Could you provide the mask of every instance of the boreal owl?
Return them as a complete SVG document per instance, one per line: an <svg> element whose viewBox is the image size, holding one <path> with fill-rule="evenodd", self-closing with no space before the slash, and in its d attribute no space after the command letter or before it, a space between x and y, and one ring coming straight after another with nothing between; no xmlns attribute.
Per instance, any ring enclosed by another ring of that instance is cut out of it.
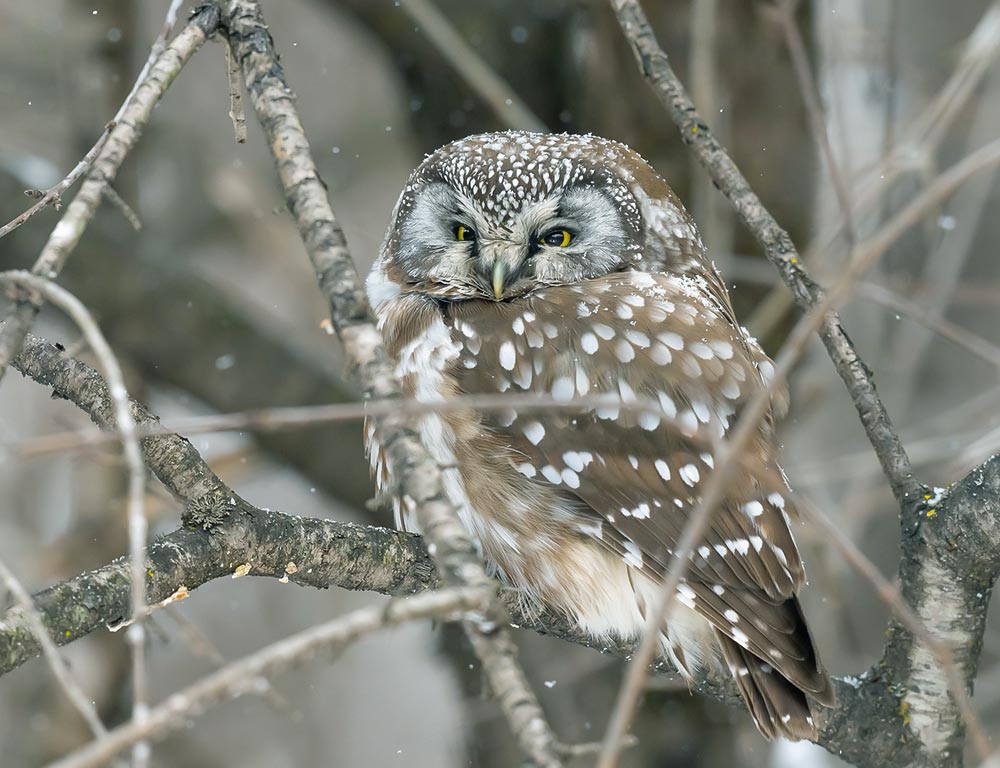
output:
<svg viewBox="0 0 1000 768"><path fill-rule="evenodd" d="M593 638L637 639L677 543L714 465L712 446L773 372L771 361L737 322L723 281L708 259L694 223L671 189L640 156L622 144L591 136L507 132L473 136L446 146L427 157L411 175L395 208L381 252L367 282L369 298L406 395L433 403L471 394L535 393L559 402L588 397L586 408L462 409L417 417L422 442L442 468L444 488L493 572L522 597L526 611L539 604L561 612ZM662 653L687 677L704 664L730 671L758 728L767 737L811 738L816 734L810 706L832 703L832 689L814 648L796 594L805 577L790 525L795 509L777 461L771 413L761 425L677 590L669 623L662 627ZM392 485L371 423L367 437L374 475L381 490L391 495ZM397 525L418 533L407 498L394 499ZM784 391L771 398L771 412L784 410Z"/></svg>

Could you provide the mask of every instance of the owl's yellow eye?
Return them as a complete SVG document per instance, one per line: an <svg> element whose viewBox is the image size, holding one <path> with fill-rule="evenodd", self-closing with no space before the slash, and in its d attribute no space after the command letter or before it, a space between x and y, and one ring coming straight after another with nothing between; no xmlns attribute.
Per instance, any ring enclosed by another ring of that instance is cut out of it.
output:
<svg viewBox="0 0 1000 768"><path fill-rule="evenodd" d="M463 242L475 240L475 232L470 228L463 225L459 225L455 227L454 231L456 239Z"/></svg>
<svg viewBox="0 0 1000 768"><path fill-rule="evenodd" d="M564 229L554 230L548 233L541 238L541 242L546 245L554 247L566 247L572 241L572 236L570 232Z"/></svg>

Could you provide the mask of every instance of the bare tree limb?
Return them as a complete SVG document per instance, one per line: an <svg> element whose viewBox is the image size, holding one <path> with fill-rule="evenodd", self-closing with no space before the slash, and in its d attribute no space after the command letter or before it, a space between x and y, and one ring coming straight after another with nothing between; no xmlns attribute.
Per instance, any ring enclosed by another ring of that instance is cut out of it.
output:
<svg viewBox="0 0 1000 768"><path fill-rule="evenodd" d="M491 68L462 36L450 21L436 8L431 0L403 0L402 8L420 27L425 36L474 92L487 104L501 123L511 128L539 132L547 131L543 121L529 108L512 88Z"/></svg>
<svg viewBox="0 0 1000 768"><path fill-rule="evenodd" d="M183 690L171 695L166 701L153 709L146 720L121 726L66 757L51 764L51 768L90 768L104 764L116 754L143 739L157 737L183 726L187 718L199 714L214 704L252 692L258 685L258 679L272 676L304 662L322 652L337 651L375 631L410 621L428 618L452 620L469 611L488 608L490 592L481 588L461 587L433 591L381 606L364 608L292 635L222 668Z"/></svg>
<svg viewBox="0 0 1000 768"><path fill-rule="evenodd" d="M43 299L63 310L79 328L104 371L109 398L112 404L115 428L121 440L128 474L127 503L127 519L130 560L133 570L131 574L131 614L133 623L128 630L127 637L132 659L132 718L138 725L144 721L148 710L148 684L145 651L145 630L142 621L146 605L144 569L147 523L144 506L145 472L134 420L129 405L129 399L120 366L92 316L77 298L64 289L44 278L28 272L10 271L0 273L0 284L20 289L20 293L27 294L31 304L36 305ZM138 743L134 755L134 764L145 765L148 760L148 745Z"/></svg>
<svg viewBox="0 0 1000 768"><path fill-rule="evenodd" d="M791 238L764 206L695 108L661 48L637 0L610 0L623 31L633 49L643 77L647 79L680 131L682 138L735 208L740 218L764 249L767 257L777 269L801 308L808 310L821 300L822 292L805 271ZM838 372L846 386L895 496L901 505L919 502L922 488L913 475L910 462L877 392L871 372L857 355L836 314L832 312L824 319L820 335Z"/></svg>
<svg viewBox="0 0 1000 768"><path fill-rule="evenodd" d="M293 516L255 508L235 495L214 475L190 444L176 435L158 435L141 441L146 461L177 498L201 500L187 508L184 527L150 543L145 564L148 602L154 604L191 591L208 581L244 572L314 587L335 586L401 595L438 587L438 577L420 537L396 531ZM962 636L957 661L967 676L971 654L977 654L986 615L986 596L1000 568L1000 456L985 463L940 498L924 499L920 527L907 538L928 559L950 558L945 568L963 572L961 600L967 600L969 609L956 614ZM901 766L919 763L919 746L904 715L913 712L908 679L913 635L894 628L884 659L862 676L837 682L838 708L818 712L819 744L859 765ZM33 601L56 643L64 645L103 627L118 625L129 616L130 566L125 558L38 593ZM110 427L110 399L102 377L82 362L65 358L57 348L32 336L13 365L88 411L95 420ZM22 608L13 607L0 617L0 674L23 664L40 651ZM511 605L517 625L594 648L595 644L558 615L523 616ZM709 671L696 681L695 690L732 703L739 702L730 681ZM636 650L626 643L601 643L599 650L627 658ZM158 421L155 416L134 401L131 408L140 424ZM918 613L925 626L937 626ZM913 604L904 581L904 598ZM923 674L935 667L932 659Z"/></svg>
<svg viewBox="0 0 1000 768"><path fill-rule="evenodd" d="M87 724L93 734L98 737L104 735L107 731L92 703L73 678L65 661L60 654L41 617L35 609L32 598L4 561L0 558L0 581L13 595L39 647L59 686Z"/></svg>
<svg viewBox="0 0 1000 768"><path fill-rule="evenodd" d="M321 291L330 303L331 320L344 347L353 377L366 397L399 397L393 367L373 324L362 287L341 228L327 200L325 187L320 179L286 79L257 0L227 0L223 10L223 27L243 72L246 88L270 146L287 201L315 270ZM390 416L375 421L382 447L400 494L414 500L416 515L446 584L485 587L492 583L469 535L441 484L441 472L414 435L408 420ZM464 624L523 752L541 766L561 766L558 743L517 661L514 646L504 625L502 609L498 604L496 614L478 625L468 622Z"/></svg>
<svg viewBox="0 0 1000 768"><path fill-rule="evenodd" d="M86 172L102 149L110 133L114 126L114 122L108 122L97 141L69 173L59 182L45 191L37 190L26 190L25 194L31 197L37 198L37 202L21 214L0 228L0 239L19 227L32 217L50 205L54 205L57 211L61 210L61 196L70 187Z"/></svg>

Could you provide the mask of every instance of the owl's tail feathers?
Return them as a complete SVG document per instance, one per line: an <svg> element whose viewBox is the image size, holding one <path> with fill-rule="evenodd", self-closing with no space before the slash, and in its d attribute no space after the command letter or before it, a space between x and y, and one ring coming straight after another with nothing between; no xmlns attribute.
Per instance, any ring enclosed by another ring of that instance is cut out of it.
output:
<svg viewBox="0 0 1000 768"><path fill-rule="evenodd" d="M758 729L765 738L772 740L782 737L792 740L814 740L817 733L810 706L812 700L827 706L832 705L832 691L829 687L811 696L790 681L769 664L721 633L717 633L724 661L732 673L742 697Z"/></svg>

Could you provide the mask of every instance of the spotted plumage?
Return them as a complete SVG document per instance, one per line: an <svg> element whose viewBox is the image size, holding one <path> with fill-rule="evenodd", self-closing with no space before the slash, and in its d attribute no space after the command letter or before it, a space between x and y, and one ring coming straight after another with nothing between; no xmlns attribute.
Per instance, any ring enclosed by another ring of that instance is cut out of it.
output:
<svg viewBox="0 0 1000 768"><path fill-rule="evenodd" d="M586 408L456 410L419 417L421 440L443 468L444 488L496 574L518 590L528 611L540 604L561 611L593 637L637 638L677 542L714 467L713 446L774 370L764 352L737 324L723 283L708 261L693 222L670 189L637 154L622 145L590 136L502 133L471 137L433 153L414 171L398 203L379 259L369 278L369 295L405 391L424 401L443 401L462 395L546 394L559 403L587 397ZM832 694L795 596L805 576L790 527L795 508L777 463L773 424L768 416L688 566L670 622L662 630L662 650L686 676L702 665L720 665L731 672L760 731L768 737L813 737L812 703L830 704ZM373 470L382 490L392 490L372 427L368 431ZM395 499L398 525L417 530L406 499ZM783 393L772 400L773 412L785 410Z"/></svg>

